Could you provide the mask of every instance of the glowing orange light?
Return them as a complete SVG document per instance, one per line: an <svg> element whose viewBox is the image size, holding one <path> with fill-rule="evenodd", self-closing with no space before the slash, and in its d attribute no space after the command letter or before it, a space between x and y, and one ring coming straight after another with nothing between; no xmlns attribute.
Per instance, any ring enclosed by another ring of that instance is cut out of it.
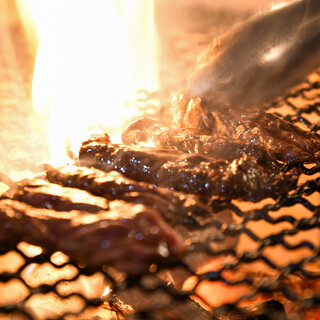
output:
<svg viewBox="0 0 320 320"><path fill-rule="evenodd" d="M90 133L100 133L105 130L115 141L120 135L124 119L128 119L138 114L132 103L135 90L143 88L151 90L157 90L156 58L153 13L153 0L144 0L17 0L21 7L28 7L34 18L39 44L35 67L33 85L33 95L35 111L42 115L42 119L49 119L47 125L52 164L61 164L66 162L65 147L70 148L76 155L82 141L86 139Z"/></svg>

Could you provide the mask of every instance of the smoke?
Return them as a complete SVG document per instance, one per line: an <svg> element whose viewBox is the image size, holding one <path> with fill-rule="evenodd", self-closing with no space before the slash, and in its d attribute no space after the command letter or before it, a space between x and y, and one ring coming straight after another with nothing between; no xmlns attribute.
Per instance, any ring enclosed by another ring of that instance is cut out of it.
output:
<svg viewBox="0 0 320 320"><path fill-rule="evenodd" d="M0 173L4 176L9 176L13 179L19 179L20 177L39 170L38 165L46 160L48 153L46 145L46 138L39 125L39 119L36 119L32 111L32 76L34 60L26 35L21 24L19 16L13 1L0 1L0 20L3 24L0 33L1 46L0 51L0 110L1 114L0 121L1 130L0 139Z"/></svg>

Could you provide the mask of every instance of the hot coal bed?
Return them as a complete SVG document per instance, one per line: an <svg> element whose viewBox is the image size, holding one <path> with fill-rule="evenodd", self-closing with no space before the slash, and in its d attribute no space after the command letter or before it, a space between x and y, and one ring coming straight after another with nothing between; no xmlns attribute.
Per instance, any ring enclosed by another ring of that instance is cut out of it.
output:
<svg viewBox="0 0 320 320"><path fill-rule="evenodd" d="M107 134L84 142L74 165L61 168L47 166L38 177L15 184L0 200L0 287L1 293L0 316L5 319L284 319L319 319L320 240L319 223L319 159L320 79L320 72L314 72L306 81L281 98L252 112L245 113L241 125L233 111L220 110L203 118L206 107L205 102L191 101L179 95L174 104L175 112L172 116L179 125L177 130L155 120L144 118L132 123L123 134L123 144L112 144ZM247 134L241 141L231 129L243 125ZM144 92L143 102L147 109L155 99L155 95ZM164 102L157 96L163 106L160 111L165 113L173 108L171 103ZM218 127L219 137L208 135L207 131L210 126ZM311 134L297 134L296 127ZM153 147L139 146L140 142L149 145L151 140ZM254 140L253 131L262 140ZM211 157L212 150L220 156Z"/></svg>

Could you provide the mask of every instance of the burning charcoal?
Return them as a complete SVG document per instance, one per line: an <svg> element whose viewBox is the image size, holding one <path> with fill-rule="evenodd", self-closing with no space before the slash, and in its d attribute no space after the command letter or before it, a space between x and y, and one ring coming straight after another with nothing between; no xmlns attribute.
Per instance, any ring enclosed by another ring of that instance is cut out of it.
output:
<svg viewBox="0 0 320 320"><path fill-rule="evenodd" d="M68 211L75 210L91 212L97 212L100 210L107 210L109 206L108 201L104 198L94 196L85 191L72 189L73 188L63 188L56 184L49 183L40 179L33 180L22 180L12 187L7 193L8 196L13 199L19 201L24 202L38 208L45 208L60 211Z"/></svg>
<svg viewBox="0 0 320 320"><path fill-rule="evenodd" d="M297 177L294 172L284 173L276 171L271 172L267 171L252 157L245 155L241 158L230 163L225 161L214 161L208 157L185 153L174 150L157 150L153 148L113 144L106 140L101 143L101 139L96 141L90 140L83 143L79 155L80 165L92 166L105 171L115 170L135 180L148 182L160 186L185 192L208 196L216 195L222 198L241 198L245 200L257 201L269 196L274 198L296 186Z"/></svg>
<svg viewBox="0 0 320 320"><path fill-rule="evenodd" d="M69 256L73 260L84 264L90 267L100 267L105 264L112 266L118 270L133 274L146 272L152 263L160 263L180 256L184 250L184 244L179 234L175 231L162 219L157 210L142 205L130 204L119 201L112 202L109 209L95 214L75 210L67 212L36 208L24 203L8 199L9 200L0 200L0 243L17 243L23 241L54 251L61 251Z"/></svg>
<svg viewBox="0 0 320 320"><path fill-rule="evenodd" d="M320 159L320 140L313 134L305 131L287 121L281 119L276 116L257 109L253 109L249 111L242 111L236 114L232 109L226 109L223 113L212 111L212 107L210 102L199 99L192 99L184 109L181 105L177 107L175 121L182 127L190 129L203 130L209 131L214 141L222 137L226 141L226 146L230 142L240 143L240 145L247 144L253 144L265 149L278 160L289 163L314 163Z"/></svg>

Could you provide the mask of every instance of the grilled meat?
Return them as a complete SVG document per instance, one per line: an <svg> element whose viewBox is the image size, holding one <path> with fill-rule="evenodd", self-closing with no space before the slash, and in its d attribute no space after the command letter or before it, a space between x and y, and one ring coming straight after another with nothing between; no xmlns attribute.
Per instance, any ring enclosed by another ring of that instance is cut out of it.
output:
<svg viewBox="0 0 320 320"><path fill-rule="evenodd" d="M116 171L106 172L93 168L70 166L66 166L59 168L50 167L46 173L47 179L52 183L57 183L64 187L76 188L86 190L92 194L106 198L111 201L116 199L132 203L148 205L160 211L163 218L173 226L180 224L186 226L200 225L209 217L213 214L208 204L203 203L199 197L192 195L163 188L157 188L151 184L137 181L128 178Z"/></svg>
<svg viewBox="0 0 320 320"><path fill-rule="evenodd" d="M129 144L152 141L156 147L181 150L181 151L208 155L217 159L225 159L229 161L240 158L243 153L254 156L264 167L273 166L276 160L290 164L303 163L313 163L320 160L320 140L313 134L305 131L287 121L283 120L276 116L257 109L236 114L230 108L223 113L212 111L211 102L199 99L188 100L184 97L175 102L174 128L170 127L150 119L140 119L131 124L124 132L122 136L124 143Z"/></svg>
<svg viewBox="0 0 320 320"><path fill-rule="evenodd" d="M59 168L48 167L46 174L31 180L22 180L8 190L0 202L0 225L4 227L0 241L25 241L38 245L43 245L50 250L61 250L77 261L83 262L94 267L104 263L114 266L120 270L134 273L146 271L147 263L156 263L161 261L154 252L159 249L159 253L165 260L171 253L181 253L184 241L191 243L204 241L209 238L220 234L222 224L234 222L230 210L214 213L209 203L205 204L205 199L163 188L157 188L150 184L132 180L115 171L106 172L93 168L70 166ZM232 248L237 244L238 236L232 236L211 245L217 251ZM193 252L184 257L194 269L209 259L203 255L197 257L196 262L192 258ZM141 265L130 255L119 252L122 244L132 249L138 257L143 255ZM66 235L67 245L61 243L64 231ZM115 253L116 260L110 261L111 252ZM88 252L91 246L97 246L92 254ZM145 245L144 241L150 241L150 245ZM103 248L111 250L104 253ZM180 244L179 250L174 249ZM128 264L127 270L124 264ZM21 227L24 223L26 228ZM173 249L169 248L172 243Z"/></svg>
<svg viewBox="0 0 320 320"><path fill-rule="evenodd" d="M61 168L49 168L47 171L47 179L51 182L74 188L86 189L93 194L105 197L112 201L116 199L132 203L143 204L154 208L160 212L162 217L190 244L203 242L213 237L220 238L222 231L222 224L228 225L234 222L231 212L227 209L218 212L214 212L214 208L209 202L194 195L175 191L166 188L156 187L148 183L134 181L115 171L106 172L93 168L70 166L66 166ZM223 240L217 241L213 241L211 245L212 250L220 251L236 247L240 235L235 235L231 237L224 235ZM194 252L184 256L184 260L191 266L196 269L210 259L202 254L195 256ZM178 274L170 275L170 281L174 281L176 285L186 279L186 275L182 271Z"/></svg>
<svg viewBox="0 0 320 320"><path fill-rule="evenodd" d="M299 162L310 163L317 162L320 158L320 140L313 134L305 131L287 121L281 119L273 114L267 113L258 109L253 109L249 111L242 111L236 114L233 109L227 108L222 112L218 112L212 111L212 102L199 99L192 99L186 103L186 98L181 98L175 104L174 119L175 123L180 127L206 130L210 132L214 139L221 137L240 144L247 143L254 144L266 149L269 153L275 156L277 160L283 161L291 164Z"/></svg>
<svg viewBox="0 0 320 320"><path fill-rule="evenodd" d="M276 159L265 147L249 142L245 142L241 140L231 140L222 135L213 133L205 129L183 128L172 128L151 119L146 118L142 118L130 124L122 135L122 139L125 144L138 144L151 141L156 148L167 149L172 149L179 150L186 153L194 153L208 156L217 160L223 160L232 161L240 158L245 154L255 157L260 165L264 166L270 170L277 167Z"/></svg>
<svg viewBox="0 0 320 320"><path fill-rule="evenodd" d="M66 254L74 261L83 263L90 267L100 267L105 264L112 266L118 270L133 274L146 272L152 263L160 263L173 257L179 256L184 250L183 241L179 234L170 227L161 217L158 211L147 206L115 201L110 204L109 210L100 211L94 214L83 211L74 210L66 212L40 208L36 208L28 204L9 199L0 200L0 243L6 243L11 242L16 243L23 241L40 246L52 251L61 251Z"/></svg>
<svg viewBox="0 0 320 320"><path fill-rule="evenodd" d="M230 163L225 161L214 161L208 157L185 153L174 150L157 150L153 148L113 144L106 138L95 140L89 140L83 143L80 150L79 159L81 165L91 166L106 171L116 170L135 180L148 182L155 185L195 194L204 195L209 197L215 195L225 198L241 198L245 200L257 201L268 196L276 197L282 192L286 192L295 186L297 178L293 172L283 173L276 171L269 172L257 163L257 160L252 157L245 155L241 158Z"/></svg>
<svg viewBox="0 0 320 320"><path fill-rule="evenodd" d="M58 211L69 211L73 210L86 211L92 213L102 210L107 210L109 206L107 199L100 197L96 197L85 191L80 190L76 190L72 188L64 188L56 184L52 184L40 179L36 179L32 180L22 180L12 187L6 194L11 198L26 203L38 208L43 208L52 209Z"/></svg>

